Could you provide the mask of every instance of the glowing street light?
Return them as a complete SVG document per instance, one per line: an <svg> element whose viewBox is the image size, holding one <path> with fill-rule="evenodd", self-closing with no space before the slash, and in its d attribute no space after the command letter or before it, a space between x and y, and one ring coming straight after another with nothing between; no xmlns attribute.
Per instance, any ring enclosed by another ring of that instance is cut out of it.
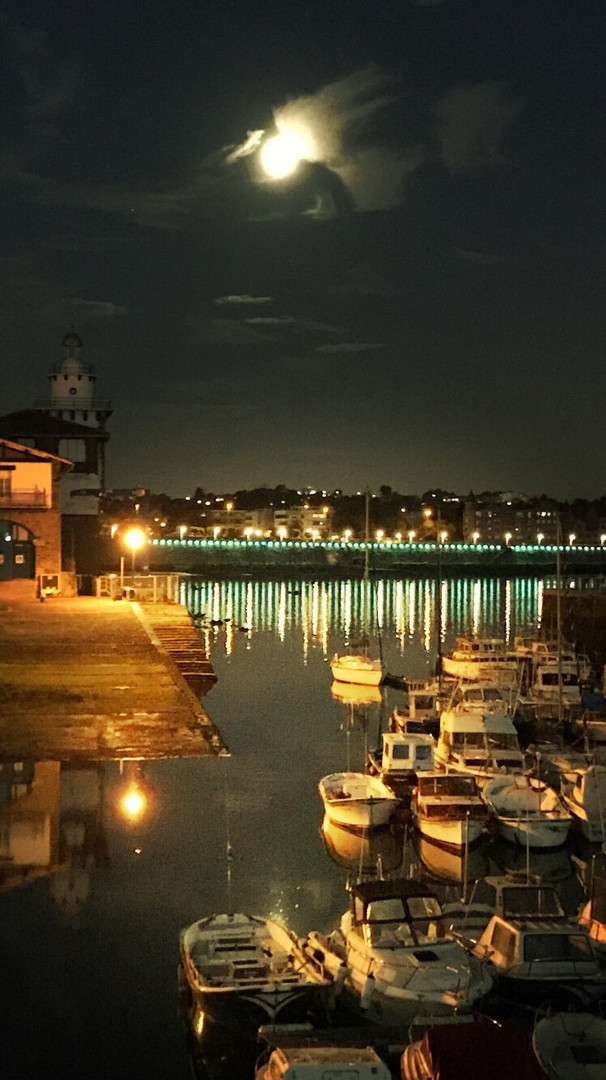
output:
<svg viewBox="0 0 606 1080"><path fill-rule="evenodd" d="M440 534L440 540L443 545L447 540L448 538L448 534L446 531L442 531Z"/></svg>
<svg viewBox="0 0 606 1080"><path fill-rule="evenodd" d="M377 530L375 535L378 543L382 543L384 536L384 530L378 529L380 530Z"/></svg>
<svg viewBox="0 0 606 1080"><path fill-rule="evenodd" d="M344 539L347 544L350 540L352 535L352 530L347 528L344 532Z"/></svg>
<svg viewBox="0 0 606 1080"><path fill-rule="evenodd" d="M603 547L606 543L606 533L604 533L600 535L600 543Z"/></svg>
<svg viewBox="0 0 606 1080"><path fill-rule="evenodd" d="M537 541L538 545L541 545L544 539L544 535L541 531L537 535Z"/></svg>
<svg viewBox="0 0 606 1080"><path fill-rule="evenodd" d="M408 533L408 542L412 544L415 538L416 534L414 530L410 530Z"/></svg>
<svg viewBox="0 0 606 1080"><path fill-rule="evenodd" d="M480 532L476 531L472 533L472 540L474 544L478 544L477 543L480 537Z"/></svg>
<svg viewBox="0 0 606 1080"><path fill-rule="evenodd" d="M569 546L573 546L574 543L576 539L576 534L572 533L570 533L568 538L569 540Z"/></svg>
<svg viewBox="0 0 606 1080"><path fill-rule="evenodd" d="M510 543L511 542L512 536L511 532L506 532L505 535L505 542L508 547Z"/></svg>
<svg viewBox="0 0 606 1080"><path fill-rule="evenodd" d="M135 573L135 568L136 552L146 544L146 536L143 530L138 527L133 527L128 530L124 536L124 544L130 549L132 558L132 572Z"/></svg>
<svg viewBox="0 0 606 1080"><path fill-rule="evenodd" d="M184 537L187 532L187 526L185 525L180 525L179 528L179 537L182 541Z"/></svg>

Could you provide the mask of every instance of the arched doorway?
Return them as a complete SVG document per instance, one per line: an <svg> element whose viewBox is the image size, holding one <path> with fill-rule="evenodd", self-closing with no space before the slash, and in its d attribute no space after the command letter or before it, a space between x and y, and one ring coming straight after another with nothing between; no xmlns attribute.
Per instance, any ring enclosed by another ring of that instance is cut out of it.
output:
<svg viewBox="0 0 606 1080"><path fill-rule="evenodd" d="M35 577L35 551L33 534L24 526L8 520L0 519L0 580L30 579Z"/></svg>

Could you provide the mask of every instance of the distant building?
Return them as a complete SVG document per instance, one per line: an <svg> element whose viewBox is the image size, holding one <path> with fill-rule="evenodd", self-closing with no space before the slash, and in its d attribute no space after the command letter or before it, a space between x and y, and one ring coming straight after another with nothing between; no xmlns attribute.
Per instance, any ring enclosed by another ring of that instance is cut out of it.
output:
<svg viewBox="0 0 606 1080"><path fill-rule="evenodd" d="M64 569L74 569L81 574L95 574L99 569L97 563L100 497L105 487L105 449L110 436L105 425L112 412L110 402L99 399L95 392L96 375L92 365L83 361L83 341L73 329L63 337L61 358L51 366L48 377L50 385L50 397L35 402L35 408L11 413L0 417L0 436L70 461L73 467L61 480L62 546Z"/></svg>
<svg viewBox="0 0 606 1080"><path fill-rule="evenodd" d="M480 542L498 544L511 543L544 544L555 544L557 540L558 520L558 503L546 498L530 498L512 493L495 492L463 497L463 541L468 542Z"/></svg>
<svg viewBox="0 0 606 1080"><path fill-rule="evenodd" d="M63 477L72 467L70 462L55 455L0 437L0 580L37 577L41 586L57 592L73 591L74 584L63 571L61 548L61 521L60 490Z"/></svg>

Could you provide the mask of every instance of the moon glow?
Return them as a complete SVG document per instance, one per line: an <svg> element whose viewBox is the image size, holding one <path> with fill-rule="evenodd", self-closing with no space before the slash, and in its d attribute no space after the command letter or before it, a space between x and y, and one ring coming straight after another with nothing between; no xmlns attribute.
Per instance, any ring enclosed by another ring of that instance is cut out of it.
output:
<svg viewBox="0 0 606 1080"><path fill-rule="evenodd" d="M269 139L261 146L260 157L262 168L271 179L278 180L283 179L293 174L301 161L310 158L310 148L303 136L291 131L283 131Z"/></svg>

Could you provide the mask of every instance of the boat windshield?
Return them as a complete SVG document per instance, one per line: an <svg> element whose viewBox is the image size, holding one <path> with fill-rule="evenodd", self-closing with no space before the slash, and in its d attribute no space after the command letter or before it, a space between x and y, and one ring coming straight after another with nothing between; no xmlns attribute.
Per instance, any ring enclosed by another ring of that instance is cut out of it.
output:
<svg viewBox="0 0 606 1080"><path fill-rule="evenodd" d="M588 938L580 934L538 934L532 933L524 936L524 960L528 962L541 961L592 961L594 958Z"/></svg>
<svg viewBox="0 0 606 1080"><path fill-rule="evenodd" d="M476 785L474 777L458 776L452 773L418 778L419 793L423 795L430 795L467 796L476 794Z"/></svg>
<svg viewBox="0 0 606 1080"><path fill-rule="evenodd" d="M513 918L531 918L560 917L564 916L564 911L556 891L551 887L519 885L513 885L503 888L503 907L506 917Z"/></svg>

